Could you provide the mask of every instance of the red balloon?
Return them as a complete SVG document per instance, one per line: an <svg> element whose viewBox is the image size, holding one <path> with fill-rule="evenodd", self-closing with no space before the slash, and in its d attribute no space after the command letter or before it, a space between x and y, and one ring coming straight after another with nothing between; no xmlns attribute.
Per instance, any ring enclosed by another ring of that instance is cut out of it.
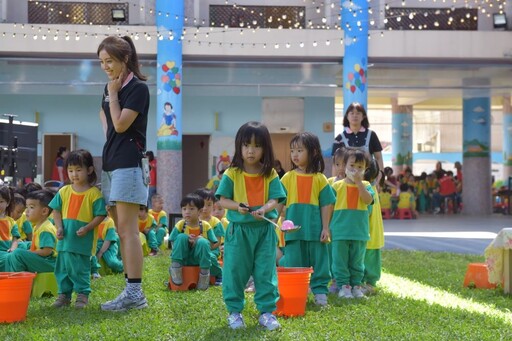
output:
<svg viewBox="0 0 512 341"><path fill-rule="evenodd" d="M173 89L174 93L178 95L179 93L180 95L180 88L178 87L174 87Z"/></svg>
<svg viewBox="0 0 512 341"><path fill-rule="evenodd" d="M162 64L162 69L164 72L168 72L169 70L168 66L165 64L163 66Z"/></svg>
<svg viewBox="0 0 512 341"><path fill-rule="evenodd" d="M353 94L354 93L356 89L357 88L353 85L351 85L350 90Z"/></svg>
<svg viewBox="0 0 512 341"><path fill-rule="evenodd" d="M364 69L361 68L359 71L360 76L364 76Z"/></svg>

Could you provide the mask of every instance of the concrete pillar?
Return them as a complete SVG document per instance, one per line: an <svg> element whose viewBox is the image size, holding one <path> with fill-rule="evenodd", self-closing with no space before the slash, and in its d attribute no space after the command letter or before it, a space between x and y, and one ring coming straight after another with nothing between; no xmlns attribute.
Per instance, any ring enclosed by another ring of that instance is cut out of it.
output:
<svg viewBox="0 0 512 341"><path fill-rule="evenodd" d="M345 113L349 105L354 102L360 102L368 111L367 104L367 93L368 85L367 81L368 73L368 19L368 2L365 0L358 0L348 1L340 0L342 28L344 31L344 38L345 54L343 58L343 90L344 112Z"/></svg>
<svg viewBox="0 0 512 341"><path fill-rule="evenodd" d="M398 105L397 99L392 99L392 165L394 174L399 174L404 168L408 166L412 169L413 161L413 141L412 137L413 129L412 123L413 114L412 116L413 109L412 105L408 105L402 106Z"/></svg>
<svg viewBox="0 0 512 341"><path fill-rule="evenodd" d="M164 197L164 209L169 213L181 213L180 204L182 193L182 72L182 35L184 19L184 1L177 1L156 0L156 21L159 34L157 46L157 103L156 107L157 158L158 162L157 173L157 191Z"/></svg>
<svg viewBox="0 0 512 341"><path fill-rule="evenodd" d="M512 174L512 109L510 96L504 96L503 99L503 156L504 154L503 163L503 174L504 180L508 181L508 179Z"/></svg>
<svg viewBox="0 0 512 341"><path fill-rule="evenodd" d="M491 103L489 87L490 83L489 79L479 78L477 79L463 79L464 88L463 95L463 196L464 214L469 215L487 215L492 213L491 168L490 146L491 118Z"/></svg>

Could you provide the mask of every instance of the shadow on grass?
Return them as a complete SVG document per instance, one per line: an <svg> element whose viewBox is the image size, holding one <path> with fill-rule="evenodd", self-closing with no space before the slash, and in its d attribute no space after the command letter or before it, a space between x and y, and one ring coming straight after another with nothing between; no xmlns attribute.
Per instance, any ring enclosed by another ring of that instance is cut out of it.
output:
<svg viewBox="0 0 512 341"><path fill-rule="evenodd" d="M382 254L382 259L383 273L387 273L417 282L418 283L442 290L459 297L479 302L485 304L492 304L497 308L505 312L510 310L510 296L504 294L502 288L492 289L476 289L463 287L464 278L469 263L478 263L486 261L483 256L437 252L393 250L385 250Z"/></svg>

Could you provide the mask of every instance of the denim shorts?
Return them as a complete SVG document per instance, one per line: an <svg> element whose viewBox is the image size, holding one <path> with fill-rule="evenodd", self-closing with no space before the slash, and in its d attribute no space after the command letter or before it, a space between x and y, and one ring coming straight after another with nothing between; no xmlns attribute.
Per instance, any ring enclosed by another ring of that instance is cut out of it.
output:
<svg viewBox="0 0 512 341"><path fill-rule="evenodd" d="M101 183L102 193L107 204L114 205L116 201L143 205L147 205L148 195L148 186L144 184L141 167L135 167L133 168L122 168L107 172L102 170L101 179Z"/></svg>

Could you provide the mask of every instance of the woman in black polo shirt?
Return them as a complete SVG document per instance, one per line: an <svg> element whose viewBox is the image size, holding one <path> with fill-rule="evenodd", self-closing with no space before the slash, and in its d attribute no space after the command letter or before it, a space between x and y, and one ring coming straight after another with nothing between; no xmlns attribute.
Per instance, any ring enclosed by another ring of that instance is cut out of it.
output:
<svg viewBox="0 0 512 341"><path fill-rule="evenodd" d="M352 147L361 147L375 159L379 167L380 172L376 180L377 185L383 175L384 164L383 166L382 151L383 149L376 133L369 129L369 123L366 111L361 103L353 102L347 109L343 119L344 131L336 137L332 150L332 156L338 148L345 146Z"/></svg>

